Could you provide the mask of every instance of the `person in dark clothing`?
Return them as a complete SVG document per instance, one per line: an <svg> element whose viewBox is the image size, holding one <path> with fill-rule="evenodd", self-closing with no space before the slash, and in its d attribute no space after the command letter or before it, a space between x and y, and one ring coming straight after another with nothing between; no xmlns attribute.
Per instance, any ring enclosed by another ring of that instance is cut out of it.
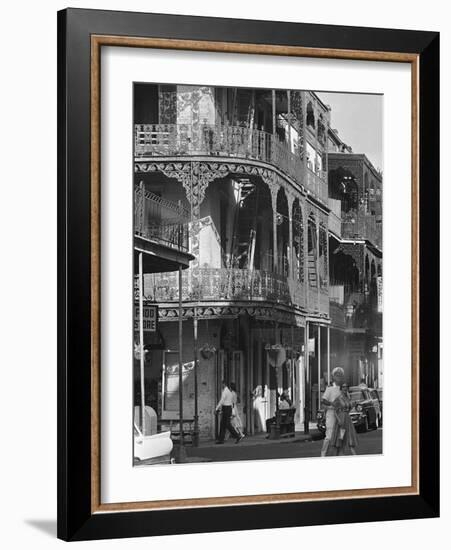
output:
<svg viewBox="0 0 451 550"><path fill-rule="evenodd" d="M236 431L231 423L232 409L234 402L234 398L233 394L224 380L222 383L222 393L221 398L216 408L217 413L221 410L221 419L219 436L216 442L218 444L223 444L225 436L226 430L228 430L237 444L244 437Z"/></svg>

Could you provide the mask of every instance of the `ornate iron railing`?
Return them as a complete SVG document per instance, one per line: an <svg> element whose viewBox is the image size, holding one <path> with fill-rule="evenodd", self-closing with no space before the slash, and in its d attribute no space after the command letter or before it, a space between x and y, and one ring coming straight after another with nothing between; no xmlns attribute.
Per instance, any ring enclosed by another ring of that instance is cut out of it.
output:
<svg viewBox="0 0 451 550"><path fill-rule="evenodd" d="M333 325L350 329L369 329L380 332L382 325L382 313L377 310L377 297L368 293L353 290L345 293L343 304L331 299L329 305L331 321Z"/></svg>
<svg viewBox="0 0 451 550"><path fill-rule="evenodd" d="M259 130L243 126L215 125L163 124L156 125L138 124L135 127L135 157L160 156L179 156L202 155L233 157L258 160L273 165L299 183L303 184L314 195L327 203L328 191L326 172L321 171L316 173L309 169L304 170L304 164L299 154L293 153L287 143L283 142L275 135Z"/></svg>
<svg viewBox="0 0 451 550"><path fill-rule="evenodd" d="M329 207L331 210L328 217L328 226L329 230L339 237L341 236L342 232L341 206L341 201L329 198L328 201Z"/></svg>
<svg viewBox="0 0 451 550"><path fill-rule="evenodd" d="M214 268L192 268L185 271L182 276L182 300L190 301L267 301L289 305L305 306L305 295L304 286L301 282L265 271L238 269ZM157 273L145 277L144 292L146 299L162 303L178 301L178 281L176 273Z"/></svg>
<svg viewBox="0 0 451 550"><path fill-rule="evenodd" d="M189 227L187 221L187 212L182 205L164 199L145 189L143 185L135 185L134 206L134 227L135 235L175 248L188 252L189 246Z"/></svg>
<svg viewBox="0 0 451 550"><path fill-rule="evenodd" d="M329 313L329 294L327 288L325 288L320 290L319 297L319 303L318 305L320 313Z"/></svg>
<svg viewBox="0 0 451 550"><path fill-rule="evenodd" d="M356 219L343 221L342 226L342 238L359 239L367 239L380 248L382 247L382 228L381 224L378 224L376 220L376 216L368 214L357 214Z"/></svg>

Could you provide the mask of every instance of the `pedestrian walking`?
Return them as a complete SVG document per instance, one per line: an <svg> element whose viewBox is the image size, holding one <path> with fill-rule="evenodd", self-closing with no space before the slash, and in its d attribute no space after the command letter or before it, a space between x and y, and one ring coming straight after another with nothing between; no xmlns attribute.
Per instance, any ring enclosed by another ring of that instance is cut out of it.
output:
<svg viewBox="0 0 451 550"><path fill-rule="evenodd" d="M321 457L325 457L328 452L329 445L336 422L336 417L333 403L341 394L341 386L344 381L344 370L340 367L335 367L332 372L333 385L326 388L321 400L321 403L325 406L326 412L326 419L325 417L326 429L325 436L321 452Z"/></svg>
<svg viewBox="0 0 451 550"><path fill-rule="evenodd" d="M222 392L220 400L216 408L216 412L221 411L221 415L220 430L218 439L215 443L219 444L223 444L224 442L226 430L235 438L235 442L238 443L243 438L232 425L231 421L233 402L233 396L232 392L224 380L222 382Z"/></svg>
<svg viewBox="0 0 451 550"><path fill-rule="evenodd" d="M329 454L332 456L355 455L358 442L356 432L349 413L352 408L352 404L348 390L347 384L343 383L341 387L341 393L333 402L336 420L330 440L329 445Z"/></svg>

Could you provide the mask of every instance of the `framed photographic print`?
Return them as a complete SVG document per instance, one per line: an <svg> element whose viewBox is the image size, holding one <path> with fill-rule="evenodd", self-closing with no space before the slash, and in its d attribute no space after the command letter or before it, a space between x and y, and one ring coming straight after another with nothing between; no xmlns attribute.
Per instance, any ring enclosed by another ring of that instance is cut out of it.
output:
<svg viewBox="0 0 451 550"><path fill-rule="evenodd" d="M70 9L58 13L59 126L58 133L59 206L58 537L75 540L431 517L439 514L438 267L439 34L428 32Z"/></svg>

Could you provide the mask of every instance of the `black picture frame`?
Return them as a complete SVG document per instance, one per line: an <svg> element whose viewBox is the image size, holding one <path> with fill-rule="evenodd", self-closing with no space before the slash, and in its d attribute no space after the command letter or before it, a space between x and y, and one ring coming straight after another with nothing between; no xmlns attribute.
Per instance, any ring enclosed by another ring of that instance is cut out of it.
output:
<svg viewBox="0 0 451 550"><path fill-rule="evenodd" d="M68 9L58 12L58 537L65 540L80 540L282 527L436 517L439 511L439 33L416 31L336 26L76 9ZM87 435L91 433L91 365L92 347L91 304L91 136L91 35L105 35L292 46L348 51L395 52L418 55L419 143L419 366L419 493L415 495L333 500L176 509L92 513L92 439Z"/></svg>

